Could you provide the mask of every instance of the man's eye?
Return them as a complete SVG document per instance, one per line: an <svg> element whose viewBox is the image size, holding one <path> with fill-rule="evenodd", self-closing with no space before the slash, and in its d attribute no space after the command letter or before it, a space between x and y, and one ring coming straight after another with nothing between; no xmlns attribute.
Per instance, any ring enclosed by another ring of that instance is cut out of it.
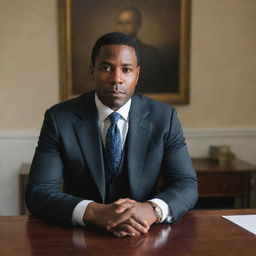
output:
<svg viewBox="0 0 256 256"><path fill-rule="evenodd" d="M128 73L132 71L132 68L128 68L126 67L122 69L124 73Z"/></svg>
<svg viewBox="0 0 256 256"><path fill-rule="evenodd" d="M104 71L110 71L111 69L111 67L107 65L105 65L100 68L100 69Z"/></svg>

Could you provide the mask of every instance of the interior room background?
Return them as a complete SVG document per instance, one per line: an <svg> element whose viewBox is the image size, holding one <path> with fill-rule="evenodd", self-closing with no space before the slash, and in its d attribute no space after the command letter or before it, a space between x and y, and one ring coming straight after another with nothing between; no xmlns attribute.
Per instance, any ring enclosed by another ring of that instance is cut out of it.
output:
<svg viewBox="0 0 256 256"><path fill-rule="evenodd" d="M209 145L230 145L237 158L256 164L256 29L256 0L192 0L191 20L190 77L190 104L183 106L177 106L178 115L183 126L189 149L192 157L203 157L208 155ZM15 215L19 213L19 202L18 173L22 163L31 162L42 122L44 110L59 101L59 80L58 17L57 0L0 0L0 215Z"/></svg>

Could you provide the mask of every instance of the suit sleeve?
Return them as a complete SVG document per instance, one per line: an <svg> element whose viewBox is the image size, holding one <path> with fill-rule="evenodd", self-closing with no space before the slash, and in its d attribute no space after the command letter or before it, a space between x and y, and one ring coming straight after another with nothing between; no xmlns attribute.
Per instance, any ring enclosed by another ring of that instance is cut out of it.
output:
<svg viewBox="0 0 256 256"><path fill-rule="evenodd" d="M164 148L164 153L161 170L164 182L163 190L155 197L165 201L168 205L174 220L175 221L182 215L187 211L193 207L197 201L198 197L198 190L197 179L195 171L193 167L191 159L188 152L183 133L180 123L177 117L175 109L173 109L170 124L170 129L168 134L165 139Z"/></svg>
<svg viewBox="0 0 256 256"><path fill-rule="evenodd" d="M31 214L40 217L46 218L65 224L71 224L71 221L73 210L78 203L84 199L77 197L62 192L63 170L63 162L61 156L61 141L59 137L57 126L53 115L50 110L46 110L45 116L38 143L31 166L29 178L25 196L28 208Z"/></svg>

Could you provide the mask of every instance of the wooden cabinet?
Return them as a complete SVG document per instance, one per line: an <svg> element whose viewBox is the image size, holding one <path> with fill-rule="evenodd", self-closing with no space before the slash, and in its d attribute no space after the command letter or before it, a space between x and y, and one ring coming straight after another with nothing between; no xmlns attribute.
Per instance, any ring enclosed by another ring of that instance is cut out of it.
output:
<svg viewBox="0 0 256 256"><path fill-rule="evenodd" d="M236 159L233 162L225 164L220 164L213 160L206 158L198 158L193 160L193 164L198 176L199 188L199 203L202 198L234 198L234 208L254 207L255 193L253 185L254 183L256 171L256 166L250 164Z"/></svg>
<svg viewBox="0 0 256 256"><path fill-rule="evenodd" d="M199 187L199 191L200 197L210 197L233 196L244 196L248 195L249 183L249 174L239 173L232 173L234 174L226 173L198 173Z"/></svg>
<svg viewBox="0 0 256 256"><path fill-rule="evenodd" d="M26 206L25 199L25 192L27 185L29 172L30 168L30 164L26 163L24 164L22 164L19 175L19 181L20 205L20 213L21 215L25 214L28 215L28 210Z"/></svg>

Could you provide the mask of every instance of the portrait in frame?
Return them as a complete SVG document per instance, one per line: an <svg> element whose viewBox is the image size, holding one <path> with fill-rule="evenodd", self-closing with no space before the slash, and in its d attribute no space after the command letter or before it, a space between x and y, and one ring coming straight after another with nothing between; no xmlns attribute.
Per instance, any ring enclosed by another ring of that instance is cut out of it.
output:
<svg viewBox="0 0 256 256"><path fill-rule="evenodd" d="M91 59L91 52L94 44L99 37L106 33L117 31L123 32L132 36L137 43L141 54L141 71L139 80L136 87L136 91L154 99L171 104L188 104L189 100L189 61L190 33L190 13L191 11L190 0L128 0L124 1L110 0L59 0L59 25L60 35L59 39L60 47L60 90L61 100L72 98L93 89L90 71Z"/></svg>

